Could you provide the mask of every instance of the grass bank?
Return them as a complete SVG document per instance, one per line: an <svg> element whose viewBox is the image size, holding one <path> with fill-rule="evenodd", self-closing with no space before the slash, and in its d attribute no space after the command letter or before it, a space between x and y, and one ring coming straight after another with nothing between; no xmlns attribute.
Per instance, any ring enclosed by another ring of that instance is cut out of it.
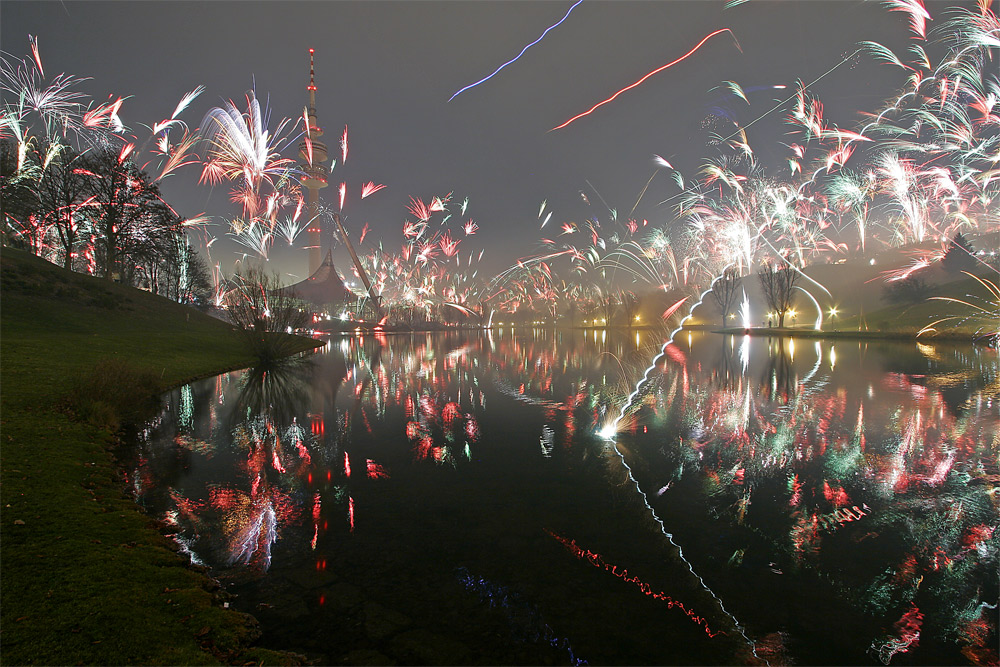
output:
<svg viewBox="0 0 1000 667"><path fill-rule="evenodd" d="M258 633L254 619L224 608L212 579L186 562L125 493L110 451L114 436L106 427L116 419L105 408L89 424L72 420L67 412L68 397L99 364L139 368L158 390L255 362L237 333L227 324L157 296L67 271L21 252L4 248L0 263L0 517L0 658L3 664L203 664L287 661L287 657L249 646ZM301 349L309 349L314 343L302 338Z"/></svg>
<svg viewBox="0 0 1000 667"><path fill-rule="evenodd" d="M886 305L868 312L842 316L825 315L821 331L799 319L795 325L782 328L753 327L749 330L752 335L772 335L808 337L883 340L907 340L965 342L988 342L989 337L1000 329L1000 303L984 281L995 285L995 276L983 270L982 281L967 277L929 287L926 297L914 303ZM690 328L706 329L738 334L745 332L743 327L719 327L708 324ZM934 328L918 336L922 329L935 323ZM806 309L810 317L815 317L815 311Z"/></svg>

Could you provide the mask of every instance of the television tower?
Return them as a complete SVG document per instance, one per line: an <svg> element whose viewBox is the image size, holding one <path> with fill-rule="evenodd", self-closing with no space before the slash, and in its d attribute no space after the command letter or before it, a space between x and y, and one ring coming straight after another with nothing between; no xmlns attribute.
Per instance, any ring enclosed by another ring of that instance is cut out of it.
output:
<svg viewBox="0 0 1000 667"><path fill-rule="evenodd" d="M328 158L327 147L319 138L324 134L317 122L315 96L316 90L313 59L314 49L310 48L310 82L307 88L309 92L309 104L306 116L308 125L303 139L299 144L300 168L305 175L301 180L301 186L307 189L307 247L309 251L309 276L313 275L320 267L322 262L321 234L319 215L319 190L328 186L328 170L325 164Z"/></svg>

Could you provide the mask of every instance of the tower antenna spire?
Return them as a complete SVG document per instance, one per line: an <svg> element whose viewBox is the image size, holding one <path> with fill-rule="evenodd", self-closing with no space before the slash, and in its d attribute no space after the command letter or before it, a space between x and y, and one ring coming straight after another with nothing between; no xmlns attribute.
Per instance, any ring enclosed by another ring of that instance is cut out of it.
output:
<svg viewBox="0 0 1000 667"><path fill-rule="evenodd" d="M309 48L310 64L310 82L307 88L310 95L310 108L315 110L315 92L317 88L315 84L314 59L314 48Z"/></svg>
<svg viewBox="0 0 1000 667"><path fill-rule="evenodd" d="M310 64L310 80L307 89L309 96L309 106L304 118L306 125L304 136L299 144L300 166L303 173L301 184L306 191L308 207L308 225L306 229L308 239L309 261L309 276L313 275L322 263L321 247L322 243L320 221L319 190L328 186L329 169L325 166L328 159L327 146L321 139L323 132L317 121L317 116L315 96L314 49L309 48Z"/></svg>

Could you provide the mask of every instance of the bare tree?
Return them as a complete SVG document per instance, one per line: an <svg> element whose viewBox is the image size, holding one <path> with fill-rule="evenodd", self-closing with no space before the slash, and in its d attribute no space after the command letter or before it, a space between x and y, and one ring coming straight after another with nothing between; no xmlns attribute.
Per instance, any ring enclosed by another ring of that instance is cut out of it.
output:
<svg viewBox="0 0 1000 667"><path fill-rule="evenodd" d="M599 300L599 309L603 316L603 324L608 325L612 323L618 305L615 294L609 290L605 293L600 295Z"/></svg>
<svg viewBox="0 0 1000 667"><path fill-rule="evenodd" d="M794 288L799 278L799 271L788 263L765 263L758 276L765 300L769 308L776 313L779 328L783 327L785 314L790 310L794 299Z"/></svg>
<svg viewBox="0 0 1000 667"><path fill-rule="evenodd" d="M299 308L297 296L282 288L278 276L257 267L250 267L232 277L232 289L226 294L225 305L231 321L241 330L253 353L262 361L270 362L288 355L292 350L287 334L303 327L309 315Z"/></svg>
<svg viewBox="0 0 1000 667"><path fill-rule="evenodd" d="M35 162L33 153L28 153L21 157L16 143L6 138L0 141L0 219L4 241L27 247L33 252L37 254L38 243L33 240L40 235L32 227L32 220L38 220L36 215L38 208L37 194L33 186L40 168Z"/></svg>
<svg viewBox="0 0 1000 667"><path fill-rule="evenodd" d="M726 327L726 318L736 301L740 284L742 280L737 267L729 267L717 279L712 285L711 294L720 311L721 321L722 326Z"/></svg>
<svg viewBox="0 0 1000 667"><path fill-rule="evenodd" d="M634 319L639 307L639 297L633 292L623 290L619 296L619 303L621 307L623 315L628 327L634 326Z"/></svg>
<svg viewBox="0 0 1000 667"><path fill-rule="evenodd" d="M75 252L87 233L88 223L85 207L90 203L87 194L90 184L90 173L80 165L80 155L65 145L54 144L44 151L53 155L37 184L35 189L39 208L38 215L45 219L61 252L64 269L71 269Z"/></svg>
<svg viewBox="0 0 1000 667"><path fill-rule="evenodd" d="M132 162L108 147L94 149L83 158L83 167L91 174L89 194L94 198L87 210L91 212L95 238L95 257L99 274L110 280L117 277L124 282L132 282L138 266L148 257L170 249L175 244L183 222L162 199L156 185Z"/></svg>

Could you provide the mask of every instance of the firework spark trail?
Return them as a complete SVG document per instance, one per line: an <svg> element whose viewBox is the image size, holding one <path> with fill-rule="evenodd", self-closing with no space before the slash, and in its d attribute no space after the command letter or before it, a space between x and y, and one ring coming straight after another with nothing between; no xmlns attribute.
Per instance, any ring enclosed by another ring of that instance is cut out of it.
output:
<svg viewBox="0 0 1000 667"><path fill-rule="evenodd" d="M499 67L491 74L486 77L459 90L449 98L449 102L463 92L488 80L497 74L504 68L517 60L532 46L536 44L544 38L546 34L566 20L575 7L579 5L583 0L578 0L569 9L562 19L545 30L540 37L533 42L525 46L516 57L503 64Z"/></svg>
<svg viewBox="0 0 1000 667"><path fill-rule="evenodd" d="M713 638L726 632L720 630L712 631L707 619L697 614L682 602L661 591L654 591L650 584L635 576L629 574L628 570L607 562L601 554L592 551L581 547L573 540L568 539L549 530L545 530L548 534L559 542L576 557L584 560L599 568L611 573L626 582L635 584L644 594L665 602L669 608L677 607L696 624L700 626L708 636Z"/></svg>
<svg viewBox="0 0 1000 667"><path fill-rule="evenodd" d="M722 277L721 272L700 296L697 302L691 306L688 313L681 321L678 327L673 330L652 363L645 371L642 379L637 383L636 388L629 396L618 417L612 424L602 430L600 435L609 440L635 486L651 516L657 521L663 534L677 550L679 558L683 561L702 587L718 604L721 611L732 620L735 628L751 648L753 655L769 665L767 660L757 654L755 642L747 636L743 627L731 612L727 610L722 601L708 586L685 557L681 548L649 502L648 497L633 474L613 437L618 425L625 415L627 410L649 379L650 374L656 367L659 360L667 355L667 347L673 344L673 339L682 328L685 321L692 317L693 310L702 303L716 282Z"/></svg>
<svg viewBox="0 0 1000 667"><path fill-rule="evenodd" d="M713 280L707 289L702 292L697 300L690 308L687 315L683 318L675 329L670 332L666 341L657 355L646 370L633 391L628 397L622 407L619 415L613 422L602 429L599 435L613 441L614 435L617 431L618 424L623 420L626 414L643 387L648 381L651 373L657 366L659 360L665 357L667 347L673 344L673 339L683 328L685 322L693 316L693 310L703 303L706 296L711 292L713 287L723 277L724 271L734 265L729 263Z"/></svg>
<svg viewBox="0 0 1000 667"><path fill-rule="evenodd" d="M941 98L939 111L943 110L948 94L949 72L958 67L960 73L952 88L951 98L956 99L963 71L959 66L959 61L968 51L983 48L997 47L998 43L995 37L989 37L995 18L984 9L982 20L973 16L973 23L964 22L972 15L954 18L948 28L960 31L966 44L964 48L954 50L952 56L944 61L933 72L922 47L915 47L922 59L916 66L927 71L927 75L904 63L889 49L875 42L860 42L861 50L867 50L876 58L914 73L910 78L911 90L907 90L863 127L858 138L849 138L847 146L866 135L870 128L881 129L888 114L907 110L902 105L909 98L919 99L921 86L932 87L937 86ZM911 29L921 39L925 38L923 21L931 18L919 0L885 0L891 11L903 11L911 14ZM820 173L829 170L820 167L802 187L813 183ZM962 87L964 94L973 94L972 90Z"/></svg>
<svg viewBox="0 0 1000 667"><path fill-rule="evenodd" d="M726 28L722 28L711 33L704 37L696 46L686 53L678 58L652 71L637 81L620 90L610 97L596 104L588 110L573 117L561 124L553 128L550 131L561 129L567 126L576 120L580 118L588 115L601 106L614 100L621 94L638 86L654 75L686 59L700 49L702 45L712 37L723 32L729 32L735 42L738 49L740 48L738 42L730 29Z"/></svg>
<svg viewBox="0 0 1000 667"><path fill-rule="evenodd" d="M376 185L372 180L362 185L361 199L363 199L386 187L384 184L378 184Z"/></svg>
<svg viewBox="0 0 1000 667"><path fill-rule="evenodd" d="M55 137L58 133L65 137L71 130L79 136L84 129L92 130L83 121L83 102L88 96L71 88L89 79L63 74L56 75L46 86L40 60L37 56L37 42L32 41L32 47L37 59L31 60L27 59L14 63L5 56L0 57L0 89L9 93L18 102L5 105L5 124L23 123L32 112L41 120L45 136Z"/></svg>

